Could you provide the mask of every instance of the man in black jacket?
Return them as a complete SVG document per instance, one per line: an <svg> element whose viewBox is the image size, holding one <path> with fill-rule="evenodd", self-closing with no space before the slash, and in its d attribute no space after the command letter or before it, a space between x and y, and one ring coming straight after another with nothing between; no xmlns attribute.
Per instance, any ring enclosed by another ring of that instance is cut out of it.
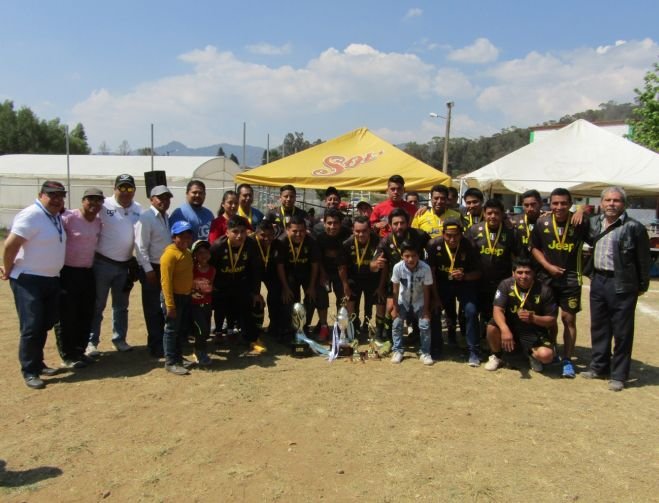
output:
<svg viewBox="0 0 659 503"><path fill-rule="evenodd" d="M593 245L593 271L590 294L592 357L589 370L581 373L584 378L603 378L610 373L609 390L621 391L629 375L634 331L634 316L638 297L649 289L650 249L647 231L642 224L628 216L625 211L626 199L625 191L619 187L610 187L603 191L601 197L601 214L591 218L588 241ZM614 340L613 355L610 349Z"/></svg>

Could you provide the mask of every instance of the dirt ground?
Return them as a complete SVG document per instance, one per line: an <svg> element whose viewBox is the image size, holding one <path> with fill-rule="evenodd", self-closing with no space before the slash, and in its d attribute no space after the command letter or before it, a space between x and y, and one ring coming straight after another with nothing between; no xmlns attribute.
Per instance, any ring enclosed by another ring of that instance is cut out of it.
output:
<svg viewBox="0 0 659 503"><path fill-rule="evenodd" d="M165 373L163 363L149 359L137 285L131 296L129 342L137 347L131 353L117 353L110 344L109 311L103 325L100 362L89 368L50 377L45 391L29 390L22 381L17 360L18 324L8 283L0 283L0 429L0 500L5 501L379 501L659 501L659 348L657 344L659 317L659 283L655 281L639 304L631 381L622 393L609 392L605 381L563 380L554 366L541 375L506 368L495 373L468 367L456 351L431 367L424 367L409 351L403 364L395 367L388 360L354 363L342 360L330 364L319 356L301 360L288 357L288 348L269 342L269 354L251 357L238 349L215 352L213 367L181 377ZM584 312L580 314L576 366L583 371L589 359L587 286ZM52 333L47 342L47 364L59 365Z"/></svg>

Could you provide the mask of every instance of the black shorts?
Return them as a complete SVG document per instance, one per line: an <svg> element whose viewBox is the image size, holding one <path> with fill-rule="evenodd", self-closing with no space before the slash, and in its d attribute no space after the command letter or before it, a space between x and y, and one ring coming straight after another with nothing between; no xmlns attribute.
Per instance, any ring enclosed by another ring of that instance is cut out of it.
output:
<svg viewBox="0 0 659 503"><path fill-rule="evenodd" d="M552 284L551 288L555 301L562 311L572 314L577 314L581 309L581 302L582 286L553 286Z"/></svg>
<svg viewBox="0 0 659 503"><path fill-rule="evenodd" d="M516 345L523 350L524 354L530 354L534 348L541 347L553 348L553 345L549 338L549 334L547 329L540 327L536 327L523 330L515 330L513 326L511 328ZM489 320L488 324L498 328L498 326L493 318Z"/></svg>

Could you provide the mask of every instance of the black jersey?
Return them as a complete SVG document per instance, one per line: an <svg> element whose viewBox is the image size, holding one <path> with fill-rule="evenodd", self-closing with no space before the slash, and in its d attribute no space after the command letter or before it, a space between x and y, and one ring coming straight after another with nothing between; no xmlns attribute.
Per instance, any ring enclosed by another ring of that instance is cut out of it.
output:
<svg viewBox="0 0 659 503"><path fill-rule="evenodd" d="M518 317L518 312L523 306L524 310L531 311L537 316L557 315L557 306L550 288L540 281L535 281L528 292L517 288L514 277L509 277L500 282L494 297L493 305L502 308L505 312L506 323L515 335L525 335L536 334L540 332L544 333L547 329L534 324L524 322Z"/></svg>
<svg viewBox="0 0 659 503"><path fill-rule="evenodd" d="M343 243L349 235L348 230L342 227L337 236L329 236L324 230L318 234L315 238L320 254L322 267L327 274L335 277L338 273L338 266L345 264L345 258L343 252Z"/></svg>
<svg viewBox="0 0 659 503"><path fill-rule="evenodd" d="M271 243L269 249L266 250L254 233L253 235L248 238L254 242L257 253L258 262L261 278L265 282L267 283L277 279L276 264L276 250L280 243L281 242L275 239Z"/></svg>
<svg viewBox="0 0 659 503"><path fill-rule="evenodd" d="M266 217L270 222L272 222L275 228L275 237L278 237L285 233L285 228L292 215L301 216L305 221L309 231L312 227L310 217L306 211L296 206L290 211L284 211L281 207L268 213Z"/></svg>
<svg viewBox="0 0 659 503"><path fill-rule="evenodd" d="M232 290L241 291L248 290L253 293L259 293L261 279L258 253L255 242L251 239L246 239L241 249L230 247L227 236L223 236L210 247L211 258L210 263L216 270L214 287L224 293Z"/></svg>
<svg viewBox="0 0 659 503"><path fill-rule="evenodd" d="M443 237L440 236L429 242L426 248L428 263L434 271L438 283L448 281L449 272L453 269L462 269L465 274L481 270L481 264L479 254L472 242L465 238L461 239L456 251L447 250Z"/></svg>
<svg viewBox="0 0 659 503"><path fill-rule="evenodd" d="M402 253L399 247L403 241L409 241L416 249L421 259L425 259L425 248L430 239L429 235L425 232L414 228L409 228L404 236L399 238L392 233L386 237L382 238L378 246L376 256L382 254L387 260L389 272L393 271L393 266L401 260Z"/></svg>
<svg viewBox="0 0 659 503"><path fill-rule="evenodd" d="M351 236L343 242L343 254L347 268L348 279L358 282L368 282L377 281L380 275L380 271L374 272L370 271L370 262L375 256L380 240L375 233L371 232L369 236L369 241L365 247L356 243L356 238Z"/></svg>
<svg viewBox="0 0 659 503"><path fill-rule="evenodd" d="M510 276L512 267L512 256L514 244L513 231L501 223L497 231L493 231L489 229L486 223L482 222L474 225L466 231L466 236L474 245L480 256L483 282L490 284L494 287L503 279Z"/></svg>
<svg viewBox="0 0 659 503"><path fill-rule="evenodd" d="M320 262L320 253L316 241L310 236L305 236L303 242L299 245L293 244L289 239L287 233L277 238L277 243L275 259L277 263L283 265L287 276L293 276L303 283L307 283L311 278L311 264Z"/></svg>
<svg viewBox="0 0 659 503"><path fill-rule="evenodd" d="M542 251L547 261L566 270L560 278L551 278L551 285L556 286L580 286L582 281L582 258L583 244L588 232L588 220L576 227L570 223L571 213L567 221L562 224L555 223L553 215L547 215L539 218L531 234L531 242L532 248ZM543 271L542 278L549 279L547 274Z"/></svg>

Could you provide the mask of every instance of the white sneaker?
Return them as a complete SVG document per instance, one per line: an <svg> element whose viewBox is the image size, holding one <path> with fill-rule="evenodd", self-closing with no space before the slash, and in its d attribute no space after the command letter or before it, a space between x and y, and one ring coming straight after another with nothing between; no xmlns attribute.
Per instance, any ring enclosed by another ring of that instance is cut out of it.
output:
<svg viewBox="0 0 659 503"><path fill-rule="evenodd" d="M430 354L421 354L420 359L420 360L424 365L428 365L429 366L434 364L434 362Z"/></svg>
<svg viewBox="0 0 659 503"><path fill-rule="evenodd" d="M543 371L543 364L532 356L529 355L529 359L530 367L534 372L538 372L539 373Z"/></svg>
<svg viewBox="0 0 659 503"><path fill-rule="evenodd" d="M97 346L90 342L89 342L86 349L85 354L90 357L95 357L100 355L101 354Z"/></svg>
<svg viewBox="0 0 659 503"><path fill-rule="evenodd" d="M399 364L402 362L403 358L403 353L401 352L394 352L391 358L391 363L395 364Z"/></svg>
<svg viewBox="0 0 659 503"><path fill-rule="evenodd" d="M132 346L131 346L123 340L118 340L120 341L113 342L113 344L117 350L117 351L122 352L127 352L132 350Z"/></svg>
<svg viewBox="0 0 659 503"><path fill-rule="evenodd" d="M495 371L503 364L503 360L499 358L494 354L491 354L488 360L484 366L485 369L489 371Z"/></svg>

